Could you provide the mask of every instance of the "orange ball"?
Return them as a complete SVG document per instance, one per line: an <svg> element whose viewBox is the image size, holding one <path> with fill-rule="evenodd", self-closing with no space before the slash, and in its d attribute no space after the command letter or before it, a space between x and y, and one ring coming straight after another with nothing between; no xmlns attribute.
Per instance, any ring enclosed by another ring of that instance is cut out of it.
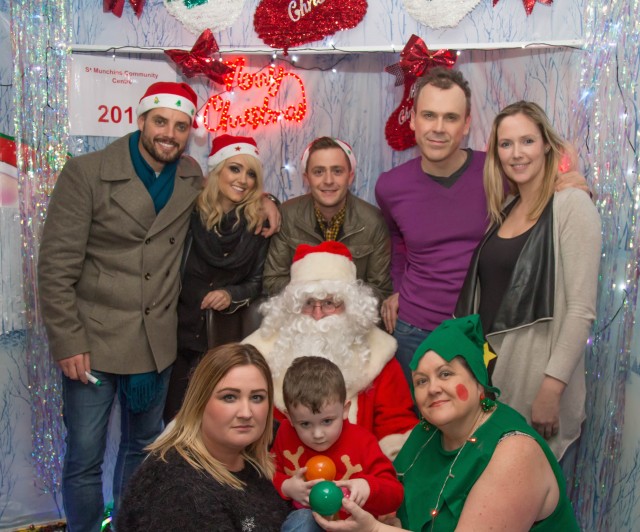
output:
<svg viewBox="0 0 640 532"><path fill-rule="evenodd" d="M307 470L305 474L307 481L319 479L334 481L336 474L336 466L332 459L323 455L316 455L308 460L306 463Z"/></svg>

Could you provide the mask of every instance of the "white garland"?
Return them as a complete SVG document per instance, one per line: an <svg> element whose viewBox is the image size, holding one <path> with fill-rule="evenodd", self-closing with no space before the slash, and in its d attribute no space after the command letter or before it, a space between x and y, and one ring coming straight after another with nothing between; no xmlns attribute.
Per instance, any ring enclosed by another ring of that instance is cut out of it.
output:
<svg viewBox="0 0 640 532"><path fill-rule="evenodd" d="M204 4L188 9L183 0L164 0L165 6L169 13L176 18L188 29L195 34L199 34L208 28L213 32L217 32L225 29L233 25L240 15L244 6L245 0L209 0Z"/></svg>
<svg viewBox="0 0 640 532"><path fill-rule="evenodd" d="M404 6L410 16L419 22L429 27L434 28L454 27L469 13L480 3L480 0L402 0Z"/></svg>

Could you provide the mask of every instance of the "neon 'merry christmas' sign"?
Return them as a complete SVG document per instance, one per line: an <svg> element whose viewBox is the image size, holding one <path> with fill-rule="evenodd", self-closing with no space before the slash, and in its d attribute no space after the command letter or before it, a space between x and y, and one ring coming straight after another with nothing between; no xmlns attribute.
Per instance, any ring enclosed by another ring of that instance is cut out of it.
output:
<svg viewBox="0 0 640 532"><path fill-rule="evenodd" d="M304 119L307 109L307 102L304 84L299 76L291 72L286 72L283 67L276 67L272 64L268 69L252 74L244 71L245 62L244 58L238 58L224 63L236 69L225 77L226 93L215 95L209 98L204 107L203 116L204 127L211 132L226 132L230 129L239 128L250 126L255 130L260 126L267 126L276 123L280 120L292 121L299 123ZM243 106L234 102L233 108L244 107L240 112L232 113L232 100L223 98L223 94L233 95L232 90L259 92L262 91L266 93L261 102L256 105ZM285 105L292 98L297 97L297 103Z"/></svg>

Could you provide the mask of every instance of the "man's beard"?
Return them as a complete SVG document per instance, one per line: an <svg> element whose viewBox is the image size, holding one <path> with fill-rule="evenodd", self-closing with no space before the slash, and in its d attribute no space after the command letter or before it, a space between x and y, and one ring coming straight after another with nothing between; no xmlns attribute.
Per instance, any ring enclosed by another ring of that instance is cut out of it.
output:
<svg viewBox="0 0 640 532"><path fill-rule="evenodd" d="M342 371L348 390L353 390L355 382L360 381L363 367L367 364L371 352L366 341L366 331L359 330L356 325L349 320L347 314L340 314L326 317L320 320L314 320L311 316L303 315L294 315L285 327L281 329L270 356L270 365L276 380L282 378L286 370L295 358L303 356L318 356L328 359L336 364Z"/></svg>
<svg viewBox="0 0 640 532"><path fill-rule="evenodd" d="M140 137L141 144L150 156L157 162L163 164L167 164L172 163L179 159L185 149L186 145L181 149L179 143L168 137L162 137L158 136L154 138L147 136L143 130ZM176 148L175 152L167 154L157 149L155 145L155 141L169 143L173 144Z"/></svg>

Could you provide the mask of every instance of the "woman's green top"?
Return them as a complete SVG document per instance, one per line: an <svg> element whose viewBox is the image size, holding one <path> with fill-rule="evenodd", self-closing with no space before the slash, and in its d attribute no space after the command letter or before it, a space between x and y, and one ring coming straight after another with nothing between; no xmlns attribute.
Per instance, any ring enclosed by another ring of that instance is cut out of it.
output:
<svg viewBox="0 0 640 532"><path fill-rule="evenodd" d="M504 436L511 433L523 433L534 438L542 448L556 477L559 488L559 502L553 513L543 520L535 523L530 530L539 532L560 530L567 532L579 530L571 504L566 494L565 482L560 466L546 443L521 415L505 404L498 402L491 416L478 428L461 449L447 451L442 448L440 431L432 427L427 431L422 423L416 426L395 460L394 465L405 490L404 500L397 514L404 528L415 532L432 531L453 531L457 525L468 494L489 463L496 447ZM501 486L495 486L495 496L500 497ZM441 490L440 501L434 518L433 513ZM451 469L451 477L444 483Z"/></svg>

